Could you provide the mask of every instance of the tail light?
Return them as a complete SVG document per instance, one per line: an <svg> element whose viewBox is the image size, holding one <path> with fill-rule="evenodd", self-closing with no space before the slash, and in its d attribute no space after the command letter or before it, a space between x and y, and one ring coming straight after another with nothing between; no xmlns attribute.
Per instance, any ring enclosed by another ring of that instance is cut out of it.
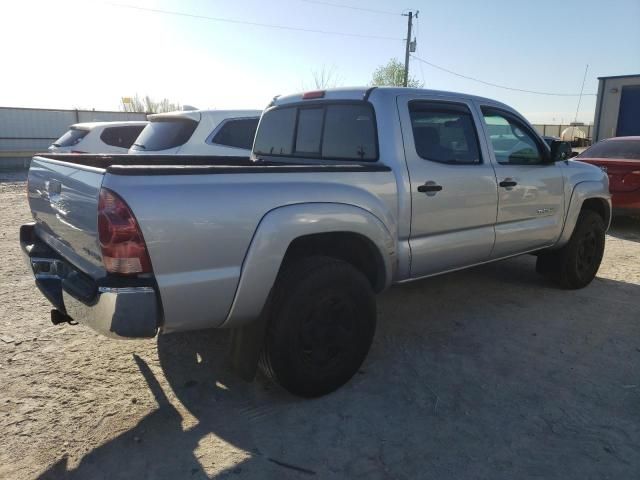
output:
<svg viewBox="0 0 640 480"><path fill-rule="evenodd" d="M143 236L136 219L127 204L117 194L103 187L100 191L98 209L98 232L104 266L109 273L128 275L152 272L151 263Z"/></svg>

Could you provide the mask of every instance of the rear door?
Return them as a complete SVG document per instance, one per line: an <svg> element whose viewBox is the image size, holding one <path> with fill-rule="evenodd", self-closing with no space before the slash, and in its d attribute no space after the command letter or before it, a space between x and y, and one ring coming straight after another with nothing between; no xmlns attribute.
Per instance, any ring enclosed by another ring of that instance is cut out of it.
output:
<svg viewBox="0 0 640 480"><path fill-rule="evenodd" d="M410 240L411 258L411 276L415 278L467 266L488 260L495 240L494 227L496 218L497 198L496 176L477 128L479 120L470 102L464 100L448 101L440 97L403 95L398 97L398 103L406 160L410 179L412 212Z"/></svg>
<svg viewBox="0 0 640 480"><path fill-rule="evenodd" d="M512 112L487 105L479 105L483 117L486 136L489 145L498 183L498 209L496 227L496 242L491 257L498 258L548 246L554 243L562 229L564 214L564 189L563 172L557 163L546 163L546 146L543 141L524 120Z"/></svg>

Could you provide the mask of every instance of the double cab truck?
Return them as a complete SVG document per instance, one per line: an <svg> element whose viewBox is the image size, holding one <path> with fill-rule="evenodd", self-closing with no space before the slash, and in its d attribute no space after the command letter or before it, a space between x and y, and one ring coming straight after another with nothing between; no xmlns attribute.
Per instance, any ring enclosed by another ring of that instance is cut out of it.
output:
<svg viewBox="0 0 640 480"><path fill-rule="evenodd" d="M599 269L611 216L611 203L607 176L597 167L567 159L554 141L549 147L523 117L503 103L464 94L403 88L355 88L308 92L275 98L262 114L250 158L168 156L40 155L33 158L28 178L28 197L34 222L21 227L21 244L40 289L53 305L52 320L82 322L110 337L137 338L207 328L232 328L231 357L240 374L251 378L259 366L275 381L294 394L310 397L329 393L347 382L362 364L373 340L376 322L375 295L393 285L528 253L537 255L537 270L564 288L583 288L591 282Z"/></svg>

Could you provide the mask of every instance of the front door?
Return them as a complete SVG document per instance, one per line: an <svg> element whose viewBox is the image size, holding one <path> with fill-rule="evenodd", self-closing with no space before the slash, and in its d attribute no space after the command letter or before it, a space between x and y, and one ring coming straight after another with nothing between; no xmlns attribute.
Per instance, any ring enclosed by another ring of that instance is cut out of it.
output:
<svg viewBox="0 0 640 480"><path fill-rule="evenodd" d="M485 129L490 146L498 184L498 210L496 226L496 241L491 257L498 258L528 251L552 245L561 233L564 216L564 185L562 168L556 163L549 163L545 145L528 124L512 112L489 106L481 106Z"/></svg>
<svg viewBox="0 0 640 480"><path fill-rule="evenodd" d="M398 103L411 191L411 230L409 243L411 251L411 277L416 278L471 265L485 261L489 258L495 239L494 229L497 205L497 190L495 173L487 156L486 146L479 135L476 126L481 119L475 114L471 104L463 101L444 101L442 97L414 96L407 95L398 97Z"/></svg>

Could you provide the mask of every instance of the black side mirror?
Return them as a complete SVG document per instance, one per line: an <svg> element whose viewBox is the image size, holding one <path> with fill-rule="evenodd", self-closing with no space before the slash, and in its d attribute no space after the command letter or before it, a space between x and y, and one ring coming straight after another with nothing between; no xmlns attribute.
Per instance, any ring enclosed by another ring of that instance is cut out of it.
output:
<svg viewBox="0 0 640 480"><path fill-rule="evenodd" d="M571 157L572 151L571 147L568 142L561 141L557 140L552 140L550 146L551 151L550 158L550 163L567 160Z"/></svg>

